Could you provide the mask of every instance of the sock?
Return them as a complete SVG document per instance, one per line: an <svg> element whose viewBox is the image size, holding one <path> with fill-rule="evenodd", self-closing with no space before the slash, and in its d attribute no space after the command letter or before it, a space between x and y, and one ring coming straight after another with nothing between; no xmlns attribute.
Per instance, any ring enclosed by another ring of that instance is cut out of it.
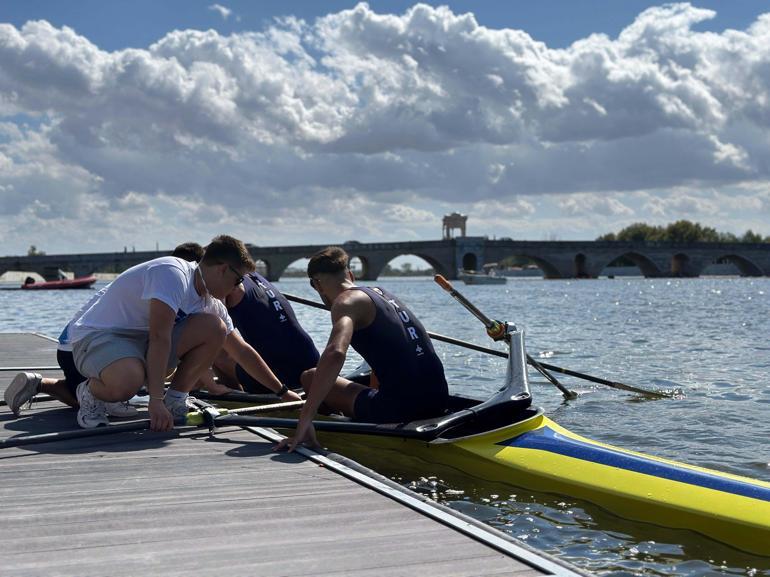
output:
<svg viewBox="0 0 770 577"><path fill-rule="evenodd" d="M187 392L180 391L170 388L166 392L166 397L175 400L185 400L188 396Z"/></svg>

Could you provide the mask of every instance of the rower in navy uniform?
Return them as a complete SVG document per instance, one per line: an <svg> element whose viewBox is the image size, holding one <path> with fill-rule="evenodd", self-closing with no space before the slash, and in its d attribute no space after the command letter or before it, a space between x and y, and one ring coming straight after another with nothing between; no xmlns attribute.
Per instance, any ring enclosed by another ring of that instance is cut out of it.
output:
<svg viewBox="0 0 770 577"><path fill-rule="evenodd" d="M281 382L292 388L301 388L300 376L303 372L318 365L319 353L312 339L299 323L289 302L269 281L257 272L252 272L244 276L242 283L227 296L225 302L232 321L245 341L257 351ZM220 376L220 380L232 387L241 387L249 393L272 393L272 391L254 378L222 350L215 361L215 368Z"/></svg>
<svg viewBox="0 0 770 577"><path fill-rule="evenodd" d="M312 421L322 403L358 421L381 423L396 423L435 417L445 412L448 400L448 389L442 365L422 324L398 298L384 289L356 286L349 265L349 256L340 247L329 247L317 253L309 260L307 272L312 286L331 310L332 330L317 367L302 374L302 384L309 396L301 412L295 436L281 441L277 448L293 450L300 443L318 446ZM372 366L380 387L376 389L339 377L350 345Z"/></svg>

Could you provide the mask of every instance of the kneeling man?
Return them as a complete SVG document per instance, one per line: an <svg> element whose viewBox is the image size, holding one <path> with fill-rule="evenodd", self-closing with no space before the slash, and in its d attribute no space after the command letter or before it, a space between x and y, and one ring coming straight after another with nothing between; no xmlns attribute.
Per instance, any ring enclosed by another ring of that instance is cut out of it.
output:
<svg viewBox="0 0 770 577"><path fill-rule="evenodd" d="M115 279L98 299L72 323L70 334L76 368L87 379L76 388L79 405L77 420L80 427L89 428L107 424L105 402L125 401L130 398L146 383L150 395L149 410L152 430L163 431L171 429L175 420L182 421L188 412L187 394L211 365L217 353L222 347L272 389L285 395L287 391L254 350L245 343L233 326L222 300L241 282L243 275L256 267L242 241L223 235L211 240L199 264L172 257L162 257L132 267ZM164 377L176 367L170 387L164 396Z"/></svg>

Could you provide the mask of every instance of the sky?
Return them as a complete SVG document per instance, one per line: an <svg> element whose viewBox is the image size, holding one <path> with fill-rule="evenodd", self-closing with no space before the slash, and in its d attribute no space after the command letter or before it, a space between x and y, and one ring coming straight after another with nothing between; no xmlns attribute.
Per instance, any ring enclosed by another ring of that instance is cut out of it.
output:
<svg viewBox="0 0 770 577"><path fill-rule="evenodd" d="M738 235L750 229L770 236L770 3L756 0L715 0L665 4L638 0L584 0L403 2L294 1L102 0L0 0L0 255L25 254L31 245L48 253L168 249L183 241L206 242L223 232L260 246L439 239L443 215L456 212L468 215L467 235L534 240L588 240L638 222L663 225L683 218Z"/></svg>

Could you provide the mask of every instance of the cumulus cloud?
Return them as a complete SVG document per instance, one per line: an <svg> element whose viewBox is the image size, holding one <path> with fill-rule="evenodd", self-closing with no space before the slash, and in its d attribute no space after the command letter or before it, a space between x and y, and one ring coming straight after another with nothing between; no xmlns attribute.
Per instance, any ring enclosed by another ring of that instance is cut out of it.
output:
<svg viewBox="0 0 770 577"><path fill-rule="evenodd" d="M559 202L560 208L566 213L573 216L580 215L597 215L619 217L624 217L631 216L635 213L632 209L616 198L590 193L576 193L568 196Z"/></svg>
<svg viewBox="0 0 770 577"><path fill-rule="evenodd" d="M110 222L110 211L143 212L145 226L164 226L169 218L188 218L208 234L230 225L261 245L313 240L302 223L316 223L321 234L335 234L334 210L350 215L352 231L374 240L385 238L397 228L389 226L391 217L403 224L398 230L435 239L429 219L440 219L440 211L472 206L476 215L495 212L495 207L516 206L516 214L556 217L584 214L587 210L613 218L713 213L714 202L699 191L770 181L770 13L758 17L746 30L695 32L694 26L715 16L715 12L680 3L647 9L614 38L594 33L567 48L554 50L523 31L480 26L472 15L418 4L401 14L378 14L364 4L308 22L288 17L265 29L222 36L215 31L175 30L147 48L106 52L68 27L57 28L44 20L17 27L0 23L0 197L2 218L38 219L41 224L86 214ZM662 190L671 186L687 193L657 198L633 208L617 196L622 191ZM521 199L559 194L553 214L545 216L534 200ZM208 7L227 19L232 11L216 3ZM260 222L259 232L238 222Z"/></svg>
<svg viewBox="0 0 770 577"><path fill-rule="evenodd" d="M209 10L217 12L221 16L223 20L227 20L230 16L232 14L232 10L224 6L215 3L207 7Z"/></svg>
<svg viewBox="0 0 770 577"><path fill-rule="evenodd" d="M653 197L649 201L644 207L651 215L656 216L674 219L683 218L694 220L704 215L717 215L720 211L720 206L710 199L687 194L675 194L665 198Z"/></svg>

